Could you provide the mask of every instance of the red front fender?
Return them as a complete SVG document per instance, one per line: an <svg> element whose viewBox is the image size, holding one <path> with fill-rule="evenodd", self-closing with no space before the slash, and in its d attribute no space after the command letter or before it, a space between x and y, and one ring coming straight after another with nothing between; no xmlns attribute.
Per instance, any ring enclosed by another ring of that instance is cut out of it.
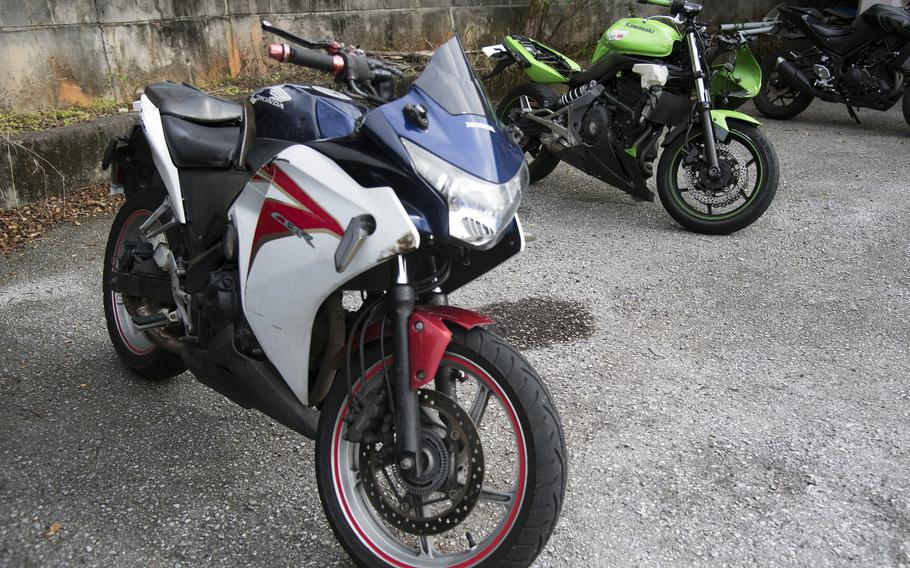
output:
<svg viewBox="0 0 910 568"><path fill-rule="evenodd" d="M449 306L424 305L415 307L409 323L409 346L410 380L412 389L416 390L432 381L438 369L446 348L451 340L452 334L446 322L468 330L476 327L494 323L491 318L466 309ZM380 339L381 324L377 322L370 325L363 336L366 344ZM337 354L335 360L336 368L342 369L346 345ZM390 328L386 325L385 332L386 336L391 334Z"/></svg>
<svg viewBox="0 0 910 568"><path fill-rule="evenodd" d="M479 326L491 324L493 320L488 317L466 309L449 306L417 306L410 318L409 339L410 380L412 390L416 390L432 381L435 376L446 349L451 340L452 334L446 323L450 323L467 330Z"/></svg>

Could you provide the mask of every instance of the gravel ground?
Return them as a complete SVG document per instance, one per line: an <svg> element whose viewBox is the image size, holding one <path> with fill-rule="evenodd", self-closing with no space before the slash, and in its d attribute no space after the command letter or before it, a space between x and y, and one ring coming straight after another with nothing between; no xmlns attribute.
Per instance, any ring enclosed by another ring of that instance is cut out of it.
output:
<svg viewBox="0 0 910 568"><path fill-rule="evenodd" d="M641 204L564 166L532 190L522 210L527 228L537 236L523 256L453 297L460 306L491 307L548 382L562 412L570 455L570 483L561 522L537 566L767 566L910 566L910 204L910 130L898 113L863 113L863 125L853 125L842 108L815 104L802 118L766 126L781 158L782 185L773 207L755 226L731 237L712 238L685 233L655 204ZM123 371L107 341L100 299L100 261L109 218L59 228L40 242L0 261L0 565L232 566L349 565L324 520L312 472L312 443L252 412L241 410L186 376L160 384L144 383Z"/></svg>

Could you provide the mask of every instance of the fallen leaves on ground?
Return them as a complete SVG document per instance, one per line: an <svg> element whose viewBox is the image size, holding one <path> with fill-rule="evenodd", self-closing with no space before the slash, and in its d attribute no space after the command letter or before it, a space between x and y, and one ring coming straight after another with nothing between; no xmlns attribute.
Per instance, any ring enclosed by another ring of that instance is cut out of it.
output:
<svg viewBox="0 0 910 568"><path fill-rule="evenodd" d="M48 538L52 537L63 528L62 524L58 522L54 521L49 526L47 530L46 535Z"/></svg>
<svg viewBox="0 0 910 568"><path fill-rule="evenodd" d="M95 186L79 190L67 192L65 197L52 197L42 201L9 209L0 209L0 252L5 254L17 247L35 240L43 236L52 228L60 223L69 222L79 226L82 219L115 213L122 202L122 196L109 196L108 186Z"/></svg>

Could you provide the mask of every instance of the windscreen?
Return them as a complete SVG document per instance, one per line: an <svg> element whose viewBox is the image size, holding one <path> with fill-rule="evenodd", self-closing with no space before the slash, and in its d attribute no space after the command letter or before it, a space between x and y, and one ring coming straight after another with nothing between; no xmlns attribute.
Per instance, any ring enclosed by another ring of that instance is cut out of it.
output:
<svg viewBox="0 0 910 568"><path fill-rule="evenodd" d="M413 84L421 90L452 115L470 114L493 117L488 99L482 85L477 79L468 61L458 37L454 37L438 48L424 71Z"/></svg>

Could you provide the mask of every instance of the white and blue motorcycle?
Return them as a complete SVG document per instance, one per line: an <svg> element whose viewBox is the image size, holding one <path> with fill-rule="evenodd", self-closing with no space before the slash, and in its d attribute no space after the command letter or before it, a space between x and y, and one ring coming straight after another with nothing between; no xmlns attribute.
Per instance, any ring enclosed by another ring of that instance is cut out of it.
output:
<svg viewBox="0 0 910 568"><path fill-rule="evenodd" d="M499 124L457 38L443 45L403 97L393 101L398 71L338 43L313 44L263 22L263 28L304 47L269 46L272 58L333 73L341 92L313 86L280 85L260 90L241 105L215 98L184 84L150 84L136 104L141 121L131 134L111 141L102 164L127 198L113 225L106 251L103 278L105 314L112 343L123 363L142 378L165 379L189 370L198 380L246 408L254 408L315 441L317 480L326 516L342 545L357 563L372 566L528 566L541 551L556 523L564 495L567 474L563 431L552 398L534 369L513 347L483 327L492 321L480 314L448 305L447 295L522 251L524 241L516 210L529 178L521 150Z"/></svg>

